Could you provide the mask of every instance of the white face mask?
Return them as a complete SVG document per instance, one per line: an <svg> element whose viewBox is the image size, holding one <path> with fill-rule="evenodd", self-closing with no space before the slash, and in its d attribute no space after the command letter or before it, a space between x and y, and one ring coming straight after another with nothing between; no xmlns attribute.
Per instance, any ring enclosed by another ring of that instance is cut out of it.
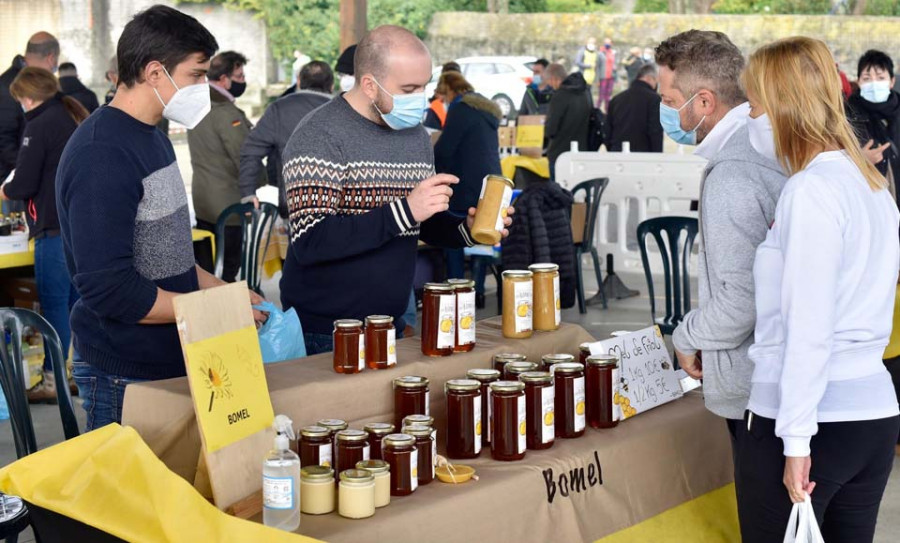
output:
<svg viewBox="0 0 900 543"><path fill-rule="evenodd" d="M771 124L766 113L756 118L748 118L747 123L751 145L757 153L766 158L775 162L778 161L775 148L774 136Z"/></svg>
<svg viewBox="0 0 900 543"><path fill-rule="evenodd" d="M355 83L355 77L352 75L342 75L340 79L340 88L342 92L348 92L354 87Z"/></svg>
<svg viewBox="0 0 900 543"><path fill-rule="evenodd" d="M154 87L154 91L164 107L163 116L172 121L183 125L188 129L194 129L210 111L211 107L209 86L206 82L179 88L165 68L163 69L176 91L167 105Z"/></svg>

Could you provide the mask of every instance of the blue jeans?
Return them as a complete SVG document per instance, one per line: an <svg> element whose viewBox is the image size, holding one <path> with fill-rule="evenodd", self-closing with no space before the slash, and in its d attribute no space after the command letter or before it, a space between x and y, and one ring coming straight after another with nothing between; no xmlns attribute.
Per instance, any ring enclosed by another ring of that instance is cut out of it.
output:
<svg viewBox="0 0 900 543"><path fill-rule="evenodd" d="M333 352L333 338L332 334L304 333L304 339L308 356L312 356L318 354ZM396 330L396 339L402 339L403 335L402 330Z"/></svg>
<svg viewBox="0 0 900 543"><path fill-rule="evenodd" d="M448 279L452 279L465 278L465 257L463 249L445 249L445 257L447 264L447 273ZM476 292L483 295L485 291L485 286L486 270L492 258L484 256L471 256L472 272L472 278L474 279Z"/></svg>
<svg viewBox="0 0 900 543"><path fill-rule="evenodd" d="M61 236L55 235L35 240L35 277L42 314L55 330L59 336L63 352L64 359L68 357L71 334L69 321L71 308L79 297L71 281L66 264ZM52 371L50 356L45 356L44 371Z"/></svg>
<svg viewBox="0 0 900 543"><path fill-rule="evenodd" d="M87 415L86 431L90 431L112 423L121 423L122 411L126 386L133 383L143 382L146 380L128 378L108 374L77 358L73 362L73 377L79 392L79 397L83 399L83 406Z"/></svg>

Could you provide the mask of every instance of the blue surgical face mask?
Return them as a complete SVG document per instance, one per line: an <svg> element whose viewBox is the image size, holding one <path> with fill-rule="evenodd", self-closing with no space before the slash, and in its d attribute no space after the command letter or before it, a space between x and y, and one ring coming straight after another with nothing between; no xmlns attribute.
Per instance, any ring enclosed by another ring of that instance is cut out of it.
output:
<svg viewBox="0 0 900 543"><path fill-rule="evenodd" d="M883 103L887 101L890 95L891 89L890 81L885 80L881 81L874 81L861 84L860 89L861 96L866 100L872 103Z"/></svg>
<svg viewBox="0 0 900 543"><path fill-rule="evenodd" d="M532 81L533 79L533 84L536 86L540 86L542 83L542 76L540 75L534 75Z"/></svg>
<svg viewBox="0 0 900 543"><path fill-rule="evenodd" d="M706 118L705 115L692 130L688 131L683 130L681 126L680 111L689 105L697 95L695 94L678 109L660 103L660 122L665 132L671 139L677 143L685 145L697 145L697 136L696 131Z"/></svg>
<svg viewBox="0 0 900 543"><path fill-rule="evenodd" d="M392 97L393 103L393 109L388 113L384 113L373 103L376 109L386 124L391 128L395 130L402 130L412 128L422 123L427 106L427 100L424 92L399 95L392 95L382 86L375 80L376 83L382 91Z"/></svg>

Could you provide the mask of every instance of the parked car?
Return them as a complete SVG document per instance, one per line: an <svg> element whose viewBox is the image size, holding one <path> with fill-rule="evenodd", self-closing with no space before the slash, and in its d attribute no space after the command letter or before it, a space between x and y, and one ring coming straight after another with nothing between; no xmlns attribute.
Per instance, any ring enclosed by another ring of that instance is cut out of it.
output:
<svg viewBox="0 0 900 543"><path fill-rule="evenodd" d="M531 67L538 58L526 56L482 56L460 58L455 61L461 66L463 74L476 91L494 101L500 108L504 116L508 119L515 118L527 85L531 83L532 77ZM433 77L426 88L426 92L430 97L434 93L442 68L438 66L433 71Z"/></svg>

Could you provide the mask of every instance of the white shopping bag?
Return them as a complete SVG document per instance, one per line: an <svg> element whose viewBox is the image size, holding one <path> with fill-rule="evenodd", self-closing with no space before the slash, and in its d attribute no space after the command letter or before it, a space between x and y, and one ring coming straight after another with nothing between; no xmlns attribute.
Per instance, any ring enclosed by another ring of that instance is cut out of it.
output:
<svg viewBox="0 0 900 543"><path fill-rule="evenodd" d="M807 494L804 503L795 503L793 506L784 538L784 543L824 543L813 509L810 498Z"/></svg>

